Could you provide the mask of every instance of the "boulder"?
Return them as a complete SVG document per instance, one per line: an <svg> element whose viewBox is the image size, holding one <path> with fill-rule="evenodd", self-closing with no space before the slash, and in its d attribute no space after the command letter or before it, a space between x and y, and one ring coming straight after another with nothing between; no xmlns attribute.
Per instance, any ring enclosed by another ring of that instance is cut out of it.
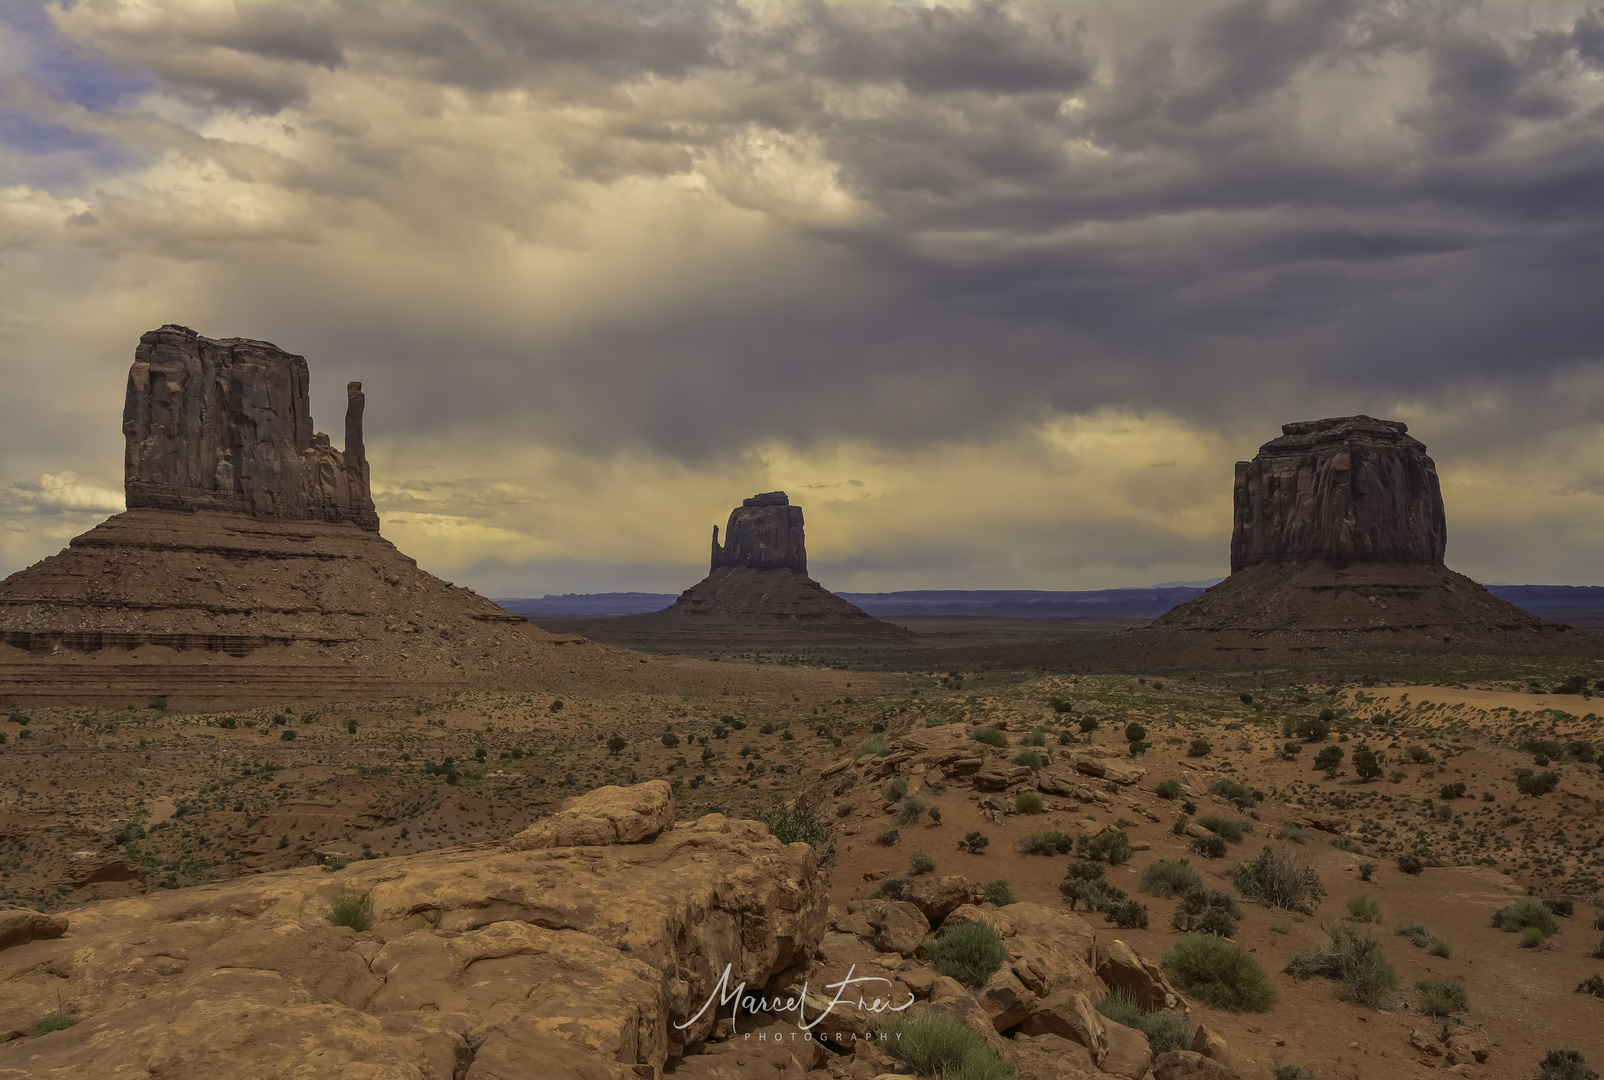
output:
<svg viewBox="0 0 1604 1080"><path fill-rule="evenodd" d="M30 909L12 905L2 905L0 909L0 950L34 941L48 940L62 937L69 925L67 918L47 914Z"/></svg>
<svg viewBox="0 0 1604 1080"><path fill-rule="evenodd" d="M1107 1043L1107 1053L1098 1064L1104 1073L1129 1080L1142 1080L1152 1062L1152 1055L1146 1034L1104 1018L1104 1032Z"/></svg>
<svg viewBox="0 0 1604 1080"><path fill-rule="evenodd" d="M1083 774L1111 781L1122 786L1128 786L1136 783L1144 777L1147 771L1144 767L1125 759L1090 757L1078 757L1073 763L1076 770Z"/></svg>
<svg viewBox="0 0 1604 1080"><path fill-rule="evenodd" d="M1190 1050L1177 1050L1160 1055L1152 1064L1152 1075L1155 1080L1241 1080L1238 1073L1220 1062Z"/></svg>
<svg viewBox="0 0 1604 1080"><path fill-rule="evenodd" d="M911 957L922 945L930 930L930 926L919 908L910 903L902 901L872 901L864 905L862 912L872 929L872 942L877 949Z"/></svg>
<svg viewBox="0 0 1604 1080"><path fill-rule="evenodd" d="M565 809L528 827L506 842L507 851L521 851L548 848L640 843L654 839L675 822L672 789L666 780L654 780L628 787L604 786L577 798Z"/></svg>
<svg viewBox="0 0 1604 1080"><path fill-rule="evenodd" d="M1490 1053L1483 1039L1473 1031L1459 1030L1448 1037L1446 1055L1450 1065L1463 1065L1485 1063Z"/></svg>
<svg viewBox="0 0 1604 1080"><path fill-rule="evenodd" d="M1186 1016L1187 1010L1184 1002L1157 965L1144 960L1121 939L1098 939L1095 945L1093 967L1099 979L1112 990L1120 991L1135 1002L1145 1011L1172 1009Z"/></svg>
<svg viewBox="0 0 1604 1080"><path fill-rule="evenodd" d="M918 876L904 894L904 898L918 908L931 926L938 926L955 910L965 903L979 903L984 893L983 887L959 875L950 875L937 878L932 875Z"/></svg>
<svg viewBox="0 0 1604 1080"><path fill-rule="evenodd" d="M978 991L978 1000L997 1031L1001 1032L1020 1024L1030 1013L1038 1001L1038 997L1022 983L1008 966L1004 966L994 973Z"/></svg>
<svg viewBox="0 0 1604 1080"><path fill-rule="evenodd" d="M1021 1030L1029 1036L1052 1034L1068 1040L1086 1048L1095 1063L1101 1067L1108 1053L1106 1027L1109 1022L1097 1010L1094 998L1084 991L1065 990L1038 1000L1021 1025Z"/></svg>
<svg viewBox="0 0 1604 1080"><path fill-rule="evenodd" d="M1101 1001L1103 990L1089 964L1095 935L1091 925L1075 914L1027 902L1020 902L1001 909L1011 927L1005 941L1011 953L1011 967L1017 977L1038 997L1046 997L1067 990L1085 991L1096 1001Z"/></svg>
<svg viewBox="0 0 1604 1080"><path fill-rule="evenodd" d="M1002 791L1031 779L1032 771L1028 766L997 763L982 768L975 772L972 778L973 784L977 789L991 791Z"/></svg>
<svg viewBox="0 0 1604 1080"><path fill-rule="evenodd" d="M981 1034L996 1053L1006 1058L1009 1044L998 1032L990 1017L969 991L955 980L948 977L939 977L933 985L928 999L913 1006L902 1015L914 1016L929 1012L962 1024Z"/></svg>
<svg viewBox="0 0 1604 1080"><path fill-rule="evenodd" d="M1240 1071L1237 1060L1226 1041L1215 1030L1200 1022L1194 1030L1189 1049L1208 1058L1215 1060L1228 1067Z"/></svg>
<svg viewBox="0 0 1604 1080"><path fill-rule="evenodd" d="M1085 1047L1058 1036L1050 1034L1030 1036L1020 1032L1011 1038L1009 1058L1020 1080L1097 1080L1102 1076Z"/></svg>

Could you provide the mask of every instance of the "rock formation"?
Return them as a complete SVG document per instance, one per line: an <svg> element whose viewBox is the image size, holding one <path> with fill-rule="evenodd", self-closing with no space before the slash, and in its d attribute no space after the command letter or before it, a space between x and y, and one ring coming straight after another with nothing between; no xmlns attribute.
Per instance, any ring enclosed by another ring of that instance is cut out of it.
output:
<svg viewBox="0 0 1604 1080"><path fill-rule="evenodd" d="M1236 657L1282 662L1289 653L1338 647L1398 645L1457 649L1490 646L1519 649L1562 647L1577 636L1491 595L1483 586L1443 566L1447 527L1435 464L1402 423L1357 416L1289 424L1250 461L1236 464L1230 577L1191 602L1172 609L1147 628L1125 635L1115 651L1178 663Z"/></svg>
<svg viewBox="0 0 1604 1080"><path fill-rule="evenodd" d="M1338 568L1357 562L1386 562L1440 567L1446 543L1445 517L1436 469L1423 444L1408 436L1405 423L1358 416L1285 424L1282 437L1265 443L1252 461L1236 463L1231 568L1233 572L1264 563L1323 562Z"/></svg>
<svg viewBox="0 0 1604 1080"><path fill-rule="evenodd" d="M364 399L359 383L349 384L344 452L312 428L307 361L262 341L205 338L184 327L169 325L141 336L127 383L125 484L128 509L73 540L66 550L0 582L0 645L0 703L136 704L265 701L370 695L393 689L462 686L491 676L505 686L542 669L556 640L483 598L430 576L379 535L362 435Z"/></svg>
<svg viewBox="0 0 1604 1080"><path fill-rule="evenodd" d="M650 614L589 620L570 624L576 631L601 640L630 644L673 642L688 645L744 642L818 644L907 637L904 629L881 621L827 590L808 576L802 509L792 505L785 492L766 492L745 500L729 516L722 545L714 526L709 576L682 594L671 607Z"/></svg>
<svg viewBox="0 0 1604 1080"><path fill-rule="evenodd" d="M380 527L371 495L362 435L364 399L359 382L348 384L345 452L332 448L327 436L312 429L307 360L268 343L246 339L208 339L183 326L170 324L142 335L128 379L123 420L126 441L125 488L127 508L227 511L268 519L352 522L373 533Z"/></svg>

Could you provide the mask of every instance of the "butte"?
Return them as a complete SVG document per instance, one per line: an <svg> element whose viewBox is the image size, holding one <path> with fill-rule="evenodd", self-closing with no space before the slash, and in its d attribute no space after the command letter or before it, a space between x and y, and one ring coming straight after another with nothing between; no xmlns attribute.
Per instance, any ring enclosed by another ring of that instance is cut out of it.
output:
<svg viewBox="0 0 1604 1080"><path fill-rule="evenodd" d="M1585 645L1569 628L1542 619L1492 595L1484 586L1445 567L1446 518L1435 464L1404 424L1360 415L1286 424L1282 436L1264 444L1252 461L1236 463L1230 576L1192 601L1172 609L1148 627L1122 635L1114 651L1169 662L1281 660L1330 649L1423 649L1447 651L1567 651Z"/></svg>
<svg viewBox="0 0 1604 1080"><path fill-rule="evenodd" d="M307 360L261 340L208 338L171 323L141 336L128 379L124 413L126 510L72 540L64 551L0 581L0 701L8 705L65 703L102 706L265 702L371 696L484 685L526 686L540 679L557 639L475 594L429 575L380 535L363 440L364 397L360 383L349 383L343 452L312 427Z"/></svg>
<svg viewBox="0 0 1604 1080"><path fill-rule="evenodd" d="M747 499L730 513L721 545L717 525L713 529L709 576L680 595L673 605L659 612L574 623L574 629L590 637L635 645L726 645L747 643L797 646L895 641L913 636L905 629L877 619L827 590L808 575L802 507L792 505L785 492L768 492Z"/></svg>

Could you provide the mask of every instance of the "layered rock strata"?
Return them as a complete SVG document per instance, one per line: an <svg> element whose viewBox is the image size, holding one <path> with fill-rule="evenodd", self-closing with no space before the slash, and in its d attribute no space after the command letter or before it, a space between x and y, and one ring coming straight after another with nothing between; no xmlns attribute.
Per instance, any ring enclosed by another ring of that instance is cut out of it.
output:
<svg viewBox="0 0 1604 1080"><path fill-rule="evenodd" d="M907 636L907 630L876 619L808 577L802 508L791 505L785 492L768 492L747 499L729 515L722 545L714 526L709 576L682 594L671 607L651 614L585 621L572 624L575 630L593 638L630 644L669 643L695 645L739 642L784 643L836 643Z"/></svg>
<svg viewBox="0 0 1604 1080"><path fill-rule="evenodd" d="M312 429L307 361L264 342L209 338L170 324L142 336L128 380L124 413L126 510L73 540L63 552L0 581L0 699L0 703L105 705L303 700L469 685L492 676L504 686L537 677L555 640L483 598L428 575L379 534L362 434L364 400L359 383L349 385L344 452Z"/></svg>
<svg viewBox="0 0 1604 1080"><path fill-rule="evenodd" d="M273 1075L361 1076L374 1080L491 1080L538 1075L556 1080L659 1076L667 1060L710 1036L729 1008L700 1009L729 968L730 984L761 988L780 972L807 962L823 935L827 914L826 882L811 847L782 844L757 823L712 815L675 827L667 782L656 781L630 789L603 788L576 801L574 818L653 821L632 843L488 845L362 863L331 875L311 868L74 908L64 929L46 926L0 952L0 1079L154 1075L175 1079ZM371 903L371 930L332 925L333 902L340 897ZM24 1037L44 1014L60 1009L78 1019L76 1025L43 1038Z"/></svg>

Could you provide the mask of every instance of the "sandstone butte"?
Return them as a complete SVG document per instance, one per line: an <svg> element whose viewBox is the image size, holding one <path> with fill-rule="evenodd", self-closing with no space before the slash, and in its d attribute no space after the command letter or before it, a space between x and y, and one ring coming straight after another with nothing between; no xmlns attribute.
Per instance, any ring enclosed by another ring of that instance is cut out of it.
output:
<svg viewBox="0 0 1604 1080"><path fill-rule="evenodd" d="M750 643L838 644L862 641L883 642L912 637L907 630L875 618L827 590L808 575L802 508L792 505L786 493L778 490L748 498L730 513L721 545L717 525L713 529L709 576L682 593L672 606L651 614L575 622L573 626L587 635L621 643L642 642L687 644Z"/></svg>
<svg viewBox="0 0 1604 1080"><path fill-rule="evenodd" d="M1157 966L1071 912L1024 902L1000 908L982 901L982 888L960 876L921 879L902 900L855 900L843 912L829 908L826 869L807 843L782 844L762 824L713 814L676 824L670 785L656 780L631 787L598 788L505 841L359 863L329 873L311 867L75 908L64 917L0 908L0 1080L115 1077L197 1080L290 1076L407 1080L584 1080L671 1075L702 1080L872 1078L896 1066L873 1034L890 1013L828 988L851 973L880 980L862 997L905 1005L908 1017L930 1012L972 1028L1026 1080L1085 1080L1094 1076L1232 1079L1239 1076L1225 1043L1200 1023L1191 1049L1153 1055L1144 1035L1101 1016L1096 1007L1110 988L1186 1017L1195 1011ZM988 922L1001 934L1009 956L983 986L968 988L928 967L924 952L934 934L966 921ZM898 757L947 762L956 777L965 771L963 742L941 732L898 742ZM717 1001L725 982L783 1006L732 1017L732 1004ZM370 903L372 923L364 930L330 921L336 899ZM75 1025L30 1038L33 1024L54 1011L76 1017ZM816 791L848 783L846 762ZM898 768L877 758L870 771Z"/></svg>
<svg viewBox="0 0 1604 1080"><path fill-rule="evenodd" d="M104 706L263 702L393 694L480 685L526 686L581 664L626 670L635 660L615 650L544 633L484 598L429 575L380 535L363 440L365 398L360 383L349 384L343 452L312 427L307 361L263 341L206 338L183 326L168 325L142 335L128 377L124 416L126 510L74 539L64 551L0 581L0 701L10 705L61 703Z"/></svg>
<svg viewBox="0 0 1604 1080"><path fill-rule="evenodd" d="M1403 423L1355 416L1285 424L1282 436L1264 444L1252 461L1236 464L1230 576L1194 600L1168 612L1149 627L1123 635L1122 649L1180 659L1223 661L1257 652L1318 650L1335 647L1496 648L1510 650L1562 648L1578 635L1494 597L1487 588L1445 567L1446 517L1435 464Z"/></svg>

